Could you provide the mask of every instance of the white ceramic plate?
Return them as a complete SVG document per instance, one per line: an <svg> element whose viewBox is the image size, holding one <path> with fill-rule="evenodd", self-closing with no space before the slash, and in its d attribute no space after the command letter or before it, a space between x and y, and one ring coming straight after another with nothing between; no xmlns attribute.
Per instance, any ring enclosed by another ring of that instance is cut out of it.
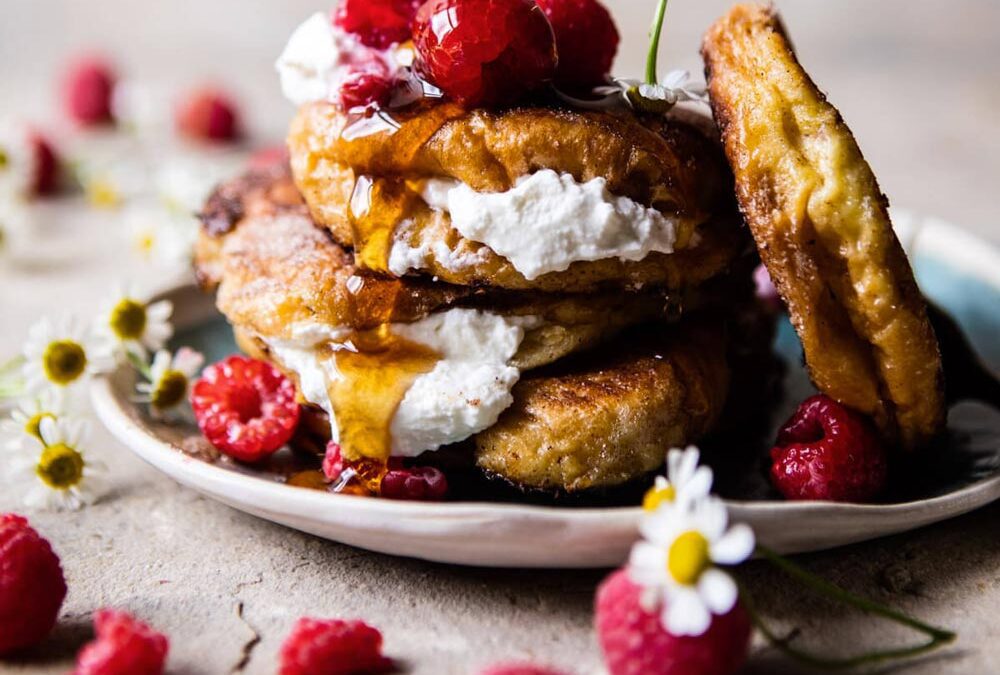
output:
<svg viewBox="0 0 1000 675"><path fill-rule="evenodd" d="M284 485L278 475L225 463L210 464L181 452L178 445L193 427L163 425L150 419L143 408L131 401L134 381L126 368L95 382L92 393L96 411L109 430L140 457L182 484L247 513L333 540L380 552L460 564L505 567L602 567L622 564L635 537L638 507L577 508L481 502L413 503L340 495ZM931 477L905 502L873 505L745 499L727 500L733 519L751 524L760 542L785 553L818 550L902 532L965 513L1000 498L1000 417L979 406L960 408L952 416L952 427L959 431L941 462L920 474ZM1000 254L987 244L962 231L935 221L920 222L903 216L901 233L925 292L954 315L994 367L1000 362L1000 347L994 338L1000 329ZM234 347L209 298L189 286L172 289L162 295L173 300L180 342L194 342L216 359ZM798 401L804 375L791 363L790 402ZM786 327L778 350L793 354L797 346ZM763 487L746 493L767 495Z"/></svg>

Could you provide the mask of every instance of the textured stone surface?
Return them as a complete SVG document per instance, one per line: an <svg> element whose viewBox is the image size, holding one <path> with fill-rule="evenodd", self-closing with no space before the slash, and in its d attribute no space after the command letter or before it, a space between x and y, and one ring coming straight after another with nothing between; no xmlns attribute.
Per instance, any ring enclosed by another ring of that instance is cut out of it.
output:
<svg viewBox="0 0 1000 675"><path fill-rule="evenodd" d="M579 673L600 673L599 656L590 628L592 593L603 572L507 571L456 568L372 554L320 540L245 516L179 487L137 460L101 431L91 443L112 467L113 492L96 506L76 514L35 514L31 519L61 554L71 588L60 624L52 638L24 660L0 663L0 673L66 673L77 648L90 637L89 612L103 604L128 608L172 636L171 674L273 673L277 647L295 619L305 614L364 618L385 630L388 652L417 674L473 673L485 664L515 657L550 661ZM845 0L835 3L791 0L781 3L803 58L855 128L890 197L899 204L950 218L998 241L994 194L1000 178L1000 116L999 4L977 0L950 2ZM72 48L101 44L120 56L133 75L189 83L193 73L223 77L255 104L253 120L258 128L278 136L290 111L280 102L270 64L291 28L318 4L299 0L252 8L232 0L145 3L105 0L97 5L66 0L5 0L0 30L0 69L5 111L48 111L52 67ZM960 631L957 645L892 673L1000 673L997 608L1000 597L1000 506L909 534L800 558L811 569L850 588ZM16 350L29 324L41 313L88 312L119 278L142 278L154 286L168 280L131 260L107 216L72 203L46 208L41 223L45 239L28 260L0 260L0 354ZM755 563L741 573L762 608L781 627L803 631L803 640L821 650L843 650L914 637L883 623L818 601L766 567ZM663 61L697 69L697 35L727 2L672 3ZM613 2L625 35L618 72L638 72L643 57L645 24L653 2ZM757 673L801 672L760 644L747 671ZM21 489L0 476L0 512L19 507Z"/></svg>

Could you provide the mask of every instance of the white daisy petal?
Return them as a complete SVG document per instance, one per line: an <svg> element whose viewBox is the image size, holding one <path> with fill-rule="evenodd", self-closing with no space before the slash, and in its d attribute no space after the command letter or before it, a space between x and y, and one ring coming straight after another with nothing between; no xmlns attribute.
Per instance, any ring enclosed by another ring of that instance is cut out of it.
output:
<svg viewBox="0 0 1000 675"><path fill-rule="evenodd" d="M720 570L714 568L705 571L698 580L698 592L708 608L713 614L722 615L728 613L735 605L738 595L738 590L736 584L730 576Z"/></svg>
<svg viewBox="0 0 1000 675"><path fill-rule="evenodd" d="M701 635L709 628L711 621L711 614L696 591L685 587L672 594L665 609L664 626L669 633L679 637Z"/></svg>
<svg viewBox="0 0 1000 675"><path fill-rule="evenodd" d="M696 500L705 498L710 494L713 482L713 473L710 467L699 465L685 485L684 490L684 498L691 500Z"/></svg>
<svg viewBox="0 0 1000 675"><path fill-rule="evenodd" d="M713 561L720 564L731 565L742 563L752 555L755 547L755 539L753 531L748 525L740 523L733 526L723 534L712 542L710 548L710 554Z"/></svg>
<svg viewBox="0 0 1000 675"><path fill-rule="evenodd" d="M55 420L49 417L45 417L40 421L39 428L39 432L45 445L51 445L59 442L60 433Z"/></svg>

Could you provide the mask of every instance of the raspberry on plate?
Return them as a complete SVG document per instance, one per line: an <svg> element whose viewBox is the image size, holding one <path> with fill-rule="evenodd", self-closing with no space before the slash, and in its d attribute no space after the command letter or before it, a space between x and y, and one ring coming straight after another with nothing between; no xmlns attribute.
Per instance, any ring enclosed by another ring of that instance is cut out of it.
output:
<svg viewBox="0 0 1000 675"><path fill-rule="evenodd" d="M866 502L875 497L885 486L888 470L887 454L870 422L862 415L823 395L816 395L804 401L779 432L775 447L771 449L772 466L770 472L772 483L787 499Z"/></svg>
<svg viewBox="0 0 1000 675"><path fill-rule="evenodd" d="M83 647L78 655L74 675L159 675L163 673L169 645L167 638L125 612L108 609L100 609L95 612L93 617L96 639Z"/></svg>
<svg viewBox="0 0 1000 675"><path fill-rule="evenodd" d="M223 92L210 88L202 88L191 93L179 106L176 115L176 127L180 133L193 139L211 141L233 141L238 139L241 134L239 114L236 106L232 99Z"/></svg>
<svg viewBox="0 0 1000 675"><path fill-rule="evenodd" d="M620 37L610 13L598 0L535 0L546 15L554 31L558 55L557 83L572 87L582 87L604 84L610 72L617 50Z"/></svg>
<svg viewBox="0 0 1000 675"><path fill-rule="evenodd" d="M340 4L334 12L333 19L334 24L349 33L356 34L363 45L384 50L394 44L403 42L409 39L411 34L411 23L423 0L341 0Z"/></svg>
<svg viewBox="0 0 1000 675"><path fill-rule="evenodd" d="M448 483L444 473L433 467L413 467L407 468L400 466L394 467L391 465L381 481L380 496L391 499L426 501L438 501L444 499L448 491Z"/></svg>
<svg viewBox="0 0 1000 675"><path fill-rule="evenodd" d="M600 586L596 596L595 621L597 634L610 675L731 675L739 671L746 659L751 635L751 624L745 609L738 603L727 615L713 616L711 626L702 635L678 637L666 632L661 623L660 611L649 612L640 605L642 588L630 580L626 570L622 569L611 574Z"/></svg>
<svg viewBox="0 0 1000 675"><path fill-rule="evenodd" d="M83 126L95 126L113 123L112 98L116 80L113 70L107 62L102 59L94 57L86 57L73 62L64 75L62 86L62 97L66 114L75 122Z"/></svg>
<svg viewBox="0 0 1000 675"><path fill-rule="evenodd" d="M378 630L360 621L349 621L333 619L300 618L281 647L279 675L369 675L388 672L393 668L392 660L382 655L382 635Z"/></svg>
<svg viewBox="0 0 1000 675"><path fill-rule="evenodd" d="M49 543L30 527L26 518L13 514L0 514L0 656L33 646L43 640L53 628L67 591L60 562Z"/></svg>
<svg viewBox="0 0 1000 675"><path fill-rule="evenodd" d="M288 442L295 430L301 409L295 399L295 387L292 381L268 363L235 354L205 369L200 379L192 387L191 402L199 427L207 439L220 451L236 459L248 462L258 461L270 455Z"/></svg>
<svg viewBox="0 0 1000 675"><path fill-rule="evenodd" d="M533 0L429 0L419 9L413 24L413 37L417 55L416 66L420 74L452 98L469 107L514 103L526 93L536 89L554 76L557 64L555 41L549 21Z"/></svg>

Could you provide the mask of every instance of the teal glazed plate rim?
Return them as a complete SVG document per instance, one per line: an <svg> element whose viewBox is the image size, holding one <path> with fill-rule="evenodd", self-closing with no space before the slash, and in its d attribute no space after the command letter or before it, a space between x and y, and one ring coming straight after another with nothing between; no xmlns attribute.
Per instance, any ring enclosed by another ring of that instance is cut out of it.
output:
<svg viewBox="0 0 1000 675"><path fill-rule="evenodd" d="M91 393L97 415L116 438L149 464L181 484L239 510L320 537L374 551L447 563L497 567L599 568L622 564L637 536L640 507L568 507L469 501L422 503L356 497L285 485L283 476L226 462L210 463L181 451L181 442L197 431L191 424L164 424L151 419L142 405L134 401L134 374L126 367L94 381ZM949 420L954 439L939 463L922 472L933 478L902 502L878 504L780 501L766 491L766 480L726 499L732 519L752 525L761 543L785 553L821 550L907 531L958 516L1000 499L1000 414L979 405L963 404L953 409ZM1000 363L1000 252L995 247L968 232L942 222L894 212L898 234L907 249L924 293L956 319L986 362L995 369ZM236 348L209 296L188 284L166 290L158 296L174 301L178 342L200 348L213 360ZM809 389L798 360L798 343L789 326L783 326L775 347L789 364L787 409Z"/></svg>

